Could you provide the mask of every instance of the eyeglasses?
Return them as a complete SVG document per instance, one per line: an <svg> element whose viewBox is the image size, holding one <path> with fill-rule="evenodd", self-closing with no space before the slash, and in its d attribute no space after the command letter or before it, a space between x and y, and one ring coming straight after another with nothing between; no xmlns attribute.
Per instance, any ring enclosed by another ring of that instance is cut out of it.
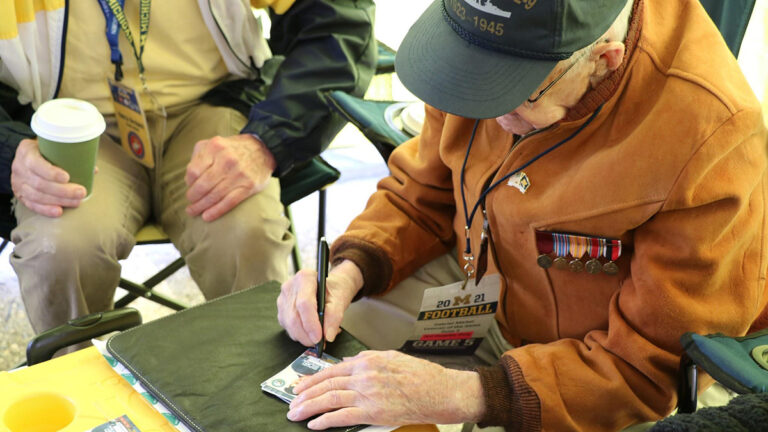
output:
<svg viewBox="0 0 768 432"><path fill-rule="evenodd" d="M532 99L531 98L527 99L527 103L532 104L541 99L542 96L548 91L576 65L586 53L583 53L574 61L561 73L543 89Z"/></svg>

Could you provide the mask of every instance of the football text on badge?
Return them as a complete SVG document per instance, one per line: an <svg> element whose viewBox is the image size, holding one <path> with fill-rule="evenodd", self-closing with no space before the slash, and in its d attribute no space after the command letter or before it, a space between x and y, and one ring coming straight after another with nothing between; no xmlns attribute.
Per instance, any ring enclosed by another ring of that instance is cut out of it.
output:
<svg viewBox="0 0 768 432"><path fill-rule="evenodd" d="M421 312L419 315L418 320L430 320L450 318L471 316L496 313L497 303L487 303L482 305L476 306L463 307L440 310L436 310Z"/></svg>

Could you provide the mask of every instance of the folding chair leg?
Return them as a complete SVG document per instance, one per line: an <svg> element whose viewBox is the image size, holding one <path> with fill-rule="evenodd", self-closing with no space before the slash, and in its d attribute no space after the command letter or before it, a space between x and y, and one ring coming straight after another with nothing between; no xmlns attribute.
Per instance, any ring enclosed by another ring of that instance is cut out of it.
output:
<svg viewBox="0 0 768 432"><path fill-rule="evenodd" d="M325 236L326 216L326 207L327 197L325 188L318 190L318 219L317 238L318 244L320 239ZM289 230L294 237L295 241L291 256L294 269L297 273L301 268L301 258L297 235L295 231L295 226L289 206L284 206L284 212L290 221Z"/></svg>
<svg viewBox="0 0 768 432"><path fill-rule="evenodd" d="M115 308L120 308L125 306L140 296L162 305L178 311L188 307L159 293L154 292L153 288L169 276L185 266L184 258L178 258L152 277L147 280L142 284L138 284L121 278L118 286L130 292L115 302Z"/></svg>
<svg viewBox="0 0 768 432"><path fill-rule="evenodd" d="M325 189L321 189L317 192L319 193L318 200L318 219L317 240L319 244L320 239L325 236L325 232L326 222L325 220L326 216L326 199L327 197Z"/></svg>
<svg viewBox="0 0 768 432"><path fill-rule="evenodd" d="M680 363L678 383L678 413L692 413L696 411L697 405L698 373L696 364L689 358L687 354L683 353Z"/></svg>

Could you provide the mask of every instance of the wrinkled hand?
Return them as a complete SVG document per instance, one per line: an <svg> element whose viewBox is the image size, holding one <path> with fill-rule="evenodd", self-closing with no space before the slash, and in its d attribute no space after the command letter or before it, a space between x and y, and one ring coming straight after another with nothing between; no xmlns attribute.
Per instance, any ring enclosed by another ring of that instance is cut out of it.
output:
<svg viewBox="0 0 768 432"><path fill-rule="evenodd" d="M437 364L395 351L364 351L356 356L302 379L294 390L299 395L291 402L288 418L294 421L300 421L319 414L323 414L308 423L310 429L325 429L331 427L362 424L396 426L411 424L449 424L479 421L484 411L484 397L479 376L476 372L447 369Z"/></svg>
<svg viewBox="0 0 768 432"><path fill-rule="evenodd" d="M29 139L23 139L17 149L12 163L11 184L14 196L29 209L39 214L49 217L58 217L62 215L64 207L78 207L87 193L85 187L79 184L69 183L69 174L64 170L51 164L40 154L37 140Z"/></svg>
<svg viewBox="0 0 768 432"><path fill-rule="evenodd" d="M317 272L312 270L301 270L289 280L282 284L280 294L277 299L278 321L292 339L310 347L321 340L321 327L317 311ZM346 260L331 270L326 281L326 303L324 316L326 341L332 342L340 331L340 325L345 311L363 284L362 274L357 266L353 262Z"/></svg>
<svg viewBox="0 0 768 432"><path fill-rule="evenodd" d="M229 137L215 137L197 142L190 162L187 167L185 180L188 186L187 197L190 203L185 210L192 216L202 215L202 219L208 222L215 220L229 211L247 198L263 190L277 166L273 156L261 141L248 133Z"/></svg>

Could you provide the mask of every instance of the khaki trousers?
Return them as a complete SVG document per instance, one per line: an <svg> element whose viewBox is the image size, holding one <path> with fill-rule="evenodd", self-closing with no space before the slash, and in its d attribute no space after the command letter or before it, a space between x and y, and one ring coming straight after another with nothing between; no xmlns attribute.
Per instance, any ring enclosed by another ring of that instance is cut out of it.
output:
<svg viewBox="0 0 768 432"><path fill-rule="evenodd" d="M283 281L287 275L287 258L293 242L280 199L279 181L273 177L265 190L249 198L225 215L210 223L186 214L186 168L197 140L238 134L247 119L231 108L194 104L168 110L167 117L147 115L155 152L155 169L147 169L126 153L117 142L117 128L113 117L107 117L108 127L100 142L93 194L77 208L66 209L60 218L51 218L39 215L19 203L14 210L19 224L11 235L15 247L10 260L19 280L22 297L34 331L40 332L78 316L111 308L121 269L119 260L127 258L135 243L134 234L150 219L159 222L186 261L192 276L207 300L269 280Z"/></svg>
<svg viewBox="0 0 768 432"><path fill-rule="evenodd" d="M451 284L463 279L463 274L452 253L446 254L428 263L385 295L377 297L365 297L349 306L342 323L342 327L370 348L377 350L398 349L409 336L419 311L424 291L429 288ZM502 335L495 320L487 335L473 356L421 356L447 367L459 369L469 369L475 366L495 364L504 352L514 348ZM726 405L735 394L716 382L698 396L698 408ZM498 427L481 428L467 424L462 431L475 431L502 432L504 428ZM623 430L627 432L642 432L653 426L653 421L632 426Z"/></svg>

